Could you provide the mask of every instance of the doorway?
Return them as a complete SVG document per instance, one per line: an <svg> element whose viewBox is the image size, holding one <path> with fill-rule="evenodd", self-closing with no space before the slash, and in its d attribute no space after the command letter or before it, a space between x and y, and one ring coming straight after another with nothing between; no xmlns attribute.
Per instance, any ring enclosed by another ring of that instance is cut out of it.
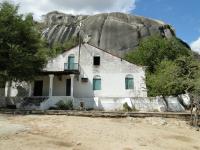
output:
<svg viewBox="0 0 200 150"><path fill-rule="evenodd" d="M66 79L66 96L71 96L71 79Z"/></svg>
<svg viewBox="0 0 200 150"><path fill-rule="evenodd" d="M43 90L43 80L38 80L40 81L35 81L34 84L34 91L33 95L36 96L42 96Z"/></svg>
<svg viewBox="0 0 200 150"><path fill-rule="evenodd" d="M75 57L72 55L71 54L68 58L68 69L70 70L74 70L75 69L74 66L75 68L74 63Z"/></svg>

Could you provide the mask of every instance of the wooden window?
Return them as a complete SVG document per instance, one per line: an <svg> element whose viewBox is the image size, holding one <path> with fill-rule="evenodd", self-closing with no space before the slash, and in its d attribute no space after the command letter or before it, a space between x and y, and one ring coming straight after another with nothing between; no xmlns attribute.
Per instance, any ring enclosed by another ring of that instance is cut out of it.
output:
<svg viewBox="0 0 200 150"><path fill-rule="evenodd" d="M95 76L93 79L93 90L101 90L101 80L100 76Z"/></svg>
<svg viewBox="0 0 200 150"><path fill-rule="evenodd" d="M134 89L134 80L132 75L127 75L125 79L125 89Z"/></svg>

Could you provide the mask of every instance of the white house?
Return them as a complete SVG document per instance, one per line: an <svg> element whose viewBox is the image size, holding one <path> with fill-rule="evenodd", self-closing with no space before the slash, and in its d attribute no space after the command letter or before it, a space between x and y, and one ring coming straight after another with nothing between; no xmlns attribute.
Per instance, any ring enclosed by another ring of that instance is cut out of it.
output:
<svg viewBox="0 0 200 150"><path fill-rule="evenodd" d="M143 67L137 66L109 53L105 51L88 44L81 45L80 54L80 59L79 56L79 47L72 48L71 50L67 51L53 59L49 61L46 67L38 78L32 84L31 96L72 96L78 98L108 97L147 97L147 93L145 81L145 71Z"/></svg>
<svg viewBox="0 0 200 150"><path fill-rule="evenodd" d="M48 63L39 76L29 86L29 96L35 96L60 97L69 97L77 99L91 100L100 99L108 99L112 100L115 98L124 98L143 97L147 97L147 91L145 81L145 68L131 63L119 57L115 56L108 52L91 45L87 44L82 44L79 51L79 46L71 49L59 55L55 58L48 61Z"/></svg>

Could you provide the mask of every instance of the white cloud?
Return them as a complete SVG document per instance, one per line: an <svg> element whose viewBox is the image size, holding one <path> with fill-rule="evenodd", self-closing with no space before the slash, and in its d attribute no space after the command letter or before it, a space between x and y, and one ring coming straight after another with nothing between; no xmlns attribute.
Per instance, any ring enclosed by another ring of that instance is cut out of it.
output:
<svg viewBox="0 0 200 150"><path fill-rule="evenodd" d="M16 4L20 4L20 12L23 13L27 13L31 12L34 13L34 18L38 19L43 15L51 11L57 10L58 11L70 14L95 14L103 12L123 12L127 13L135 9L135 4L136 0L87 0L38 0L40 1L34 0L6 0L9 1L13 2ZM4 1L5 0L0 0L0 2Z"/></svg>
<svg viewBox="0 0 200 150"><path fill-rule="evenodd" d="M197 40L192 42L191 45L190 45L192 50L198 52L200 55L200 36Z"/></svg>

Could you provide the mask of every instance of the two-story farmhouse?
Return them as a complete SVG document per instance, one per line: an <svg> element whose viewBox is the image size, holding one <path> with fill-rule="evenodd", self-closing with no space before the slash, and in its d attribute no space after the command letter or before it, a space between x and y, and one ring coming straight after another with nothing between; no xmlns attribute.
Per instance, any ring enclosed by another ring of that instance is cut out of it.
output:
<svg viewBox="0 0 200 150"><path fill-rule="evenodd" d="M106 97L147 97L147 93L145 81L145 71L143 67L135 65L119 57L113 55L104 50L100 49L88 44L81 45L80 51L78 46L67 51L59 55L55 58L48 61L48 63L41 73L41 75L35 78L37 79L31 83L29 91L29 96L71 96L79 98ZM15 92L11 92L11 96L15 96L17 93L15 89Z"/></svg>
<svg viewBox="0 0 200 150"><path fill-rule="evenodd" d="M147 91L145 81L145 71L144 67L138 66L131 63L119 57L113 55L108 52L91 45L87 44L83 44L79 49L79 45L59 55L55 58L48 61L48 63L39 76L35 78L35 81L32 81L29 85L29 97L44 97L51 98L51 101L56 101L50 104L55 104L58 99L63 99L68 97L79 100L93 101L96 99L108 99L113 100L121 98L122 99L137 97L147 97ZM17 90L12 88L11 96L17 96ZM7 93L8 86L6 87L5 93Z"/></svg>
<svg viewBox="0 0 200 150"><path fill-rule="evenodd" d="M147 94L145 82L145 71L143 67L137 66L111 54L103 50L97 48L88 44L85 44L81 46L80 52L78 46L72 49L61 54L55 58L49 61L46 67L38 78L32 83L30 96L72 96L78 98L108 97L147 97Z"/></svg>

